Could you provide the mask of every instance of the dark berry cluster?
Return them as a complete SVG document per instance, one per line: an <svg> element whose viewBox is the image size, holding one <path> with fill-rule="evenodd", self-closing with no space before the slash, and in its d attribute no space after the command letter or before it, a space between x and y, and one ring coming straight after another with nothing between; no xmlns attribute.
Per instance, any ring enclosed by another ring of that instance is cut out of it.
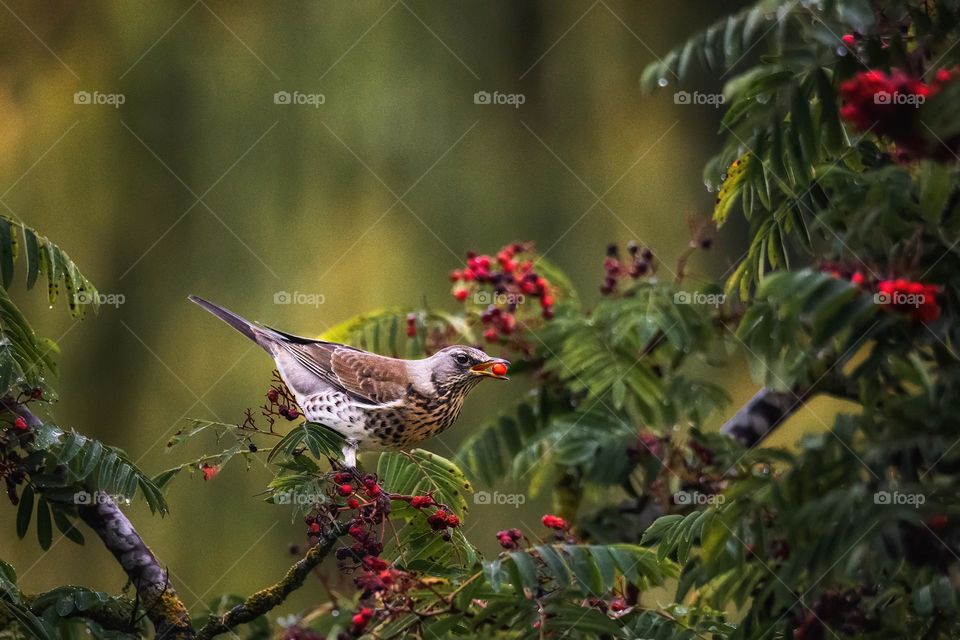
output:
<svg viewBox="0 0 960 640"><path fill-rule="evenodd" d="M415 575L400 569L381 557L384 549L384 539L393 503L405 502L418 511L431 510L425 520L434 531L443 531L442 539L451 540L450 529L460 526L461 521L447 506L438 503L430 493L409 495L389 492L382 487L375 474L362 474L355 469L336 467L334 471L327 475L329 501L319 505L304 520L310 545L317 544L335 522L342 522L339 526L352 541L336 549L335 554L342 572L356 573L353 580L360 593L360 609L351 617L349 626L338 636L339 640L359 637L369 633L373 622L381 623L413 611L413 601L408 592L424 586Z"/></svg>
<svg viewBox="0 0 960 640"><path fill-rule="evenodd" d="M852 284L873 294L875 302L891 310L907 314L918 322L929 323L938 320L942 311L938 301L941 289L938 285L913 281L903 278L876 279L864 274L863 272L832 263L824 263L820 269L835 278L849 280Z"/></svg>
<svg viewBox="0 0 960 640"><path fill-rule="evenodd" d="M244 419L239 428L240 432L264 433L275 434L274 426L278 418L283 418L289 422L298 419L301 415L295 398L282 379L278 371L274 370L272 374L271 384L265 395L266 401L260 408L260 413L267 422L266 429L261 429L257 424L257 417L255 417L252 409L246 409ZM257 452L257 447L250 438L246 437L251 452Z"/></svg>
<svg viewBox="0 0 960 640"><path fill-rule="evenodd" d="M841 84L839 92L844 104L841 110L841 117L851 123L860 131L887 137L905 151L918 155L924 155L932 150L939 156L943 147L939 142L935 148L928 143L928 132L918 117L918 108L956 77L958 71L941 69L934 74L933 82L929 83L899 70L894 70L888 74L879 70L871 70L858 73L851 79ZM960 139L944 141L951 150L960 143ZM854 41L857 37L849 34Z"/></svg>
<svg viewBox="0 0 960 640"><path fill-rule="evenodd" d="M497 532L496 536L499 543L502 548L509 550L517 549L521 540L523 539L522 532L518 529L514 528L512 529L504 530Z"/></svg>
<svg viewBox="0 0 960 640"><path fill-rule="evenodd" d="M627 451L628 457L635 462L640 462L651 456L657 459L663 459L665 439L651 431L645 429L638 432L636 442L628 446Z"/></svg>
<svg viewBox="0 0 960 640"><path fill-rule="evenodd" d="M820 595L813 605L802 614L802 618L792 632L794 640L823 640L828 637L836 637L835 631L848 636L861 637L864 633L877 625L868 619L861 608L862 595L855 590L830 590Z"/></svg>
<svg viewBox="0 0 960 640"><path fill-rule="evenodd" d="M649 248L640 248L636 242L630 241L627 246L628 259L622 261L619 251L619 247L615 244L608 245L604 263L605 279L600 288L602 294L607 295L613 294L617 290L618 284L624 278L636 279L653 274L656 269L655 256Z"/></svg>
<svg viewBox="0 0 960 640"><path fill-rule="evenodd" d="M471 302L483 309L480 314L486 340L492 342L513 334L516 330L518 313L532 321L534 315L525 304L528 299L538 299L540 316L546 320L554 316L555 293L554 288L546 278L537 273L532 243L515 243L502 248L494 257L469 252L465 268L453 270L450 274L454 297L461 302Z"/></svg>
<svg viewBox="0 0 960 640"><path fill-rule="evenodd" d="M426 519L433 530L438 531L444 531L448 528L457 528L461 523L459 517L455 514L443 508L437 510Z"/></svg>

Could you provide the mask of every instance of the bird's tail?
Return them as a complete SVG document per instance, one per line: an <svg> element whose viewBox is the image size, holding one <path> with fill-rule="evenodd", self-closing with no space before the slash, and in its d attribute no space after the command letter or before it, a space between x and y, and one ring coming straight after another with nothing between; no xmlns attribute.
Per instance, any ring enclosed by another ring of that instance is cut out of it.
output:
<svg viewBox="0 0 960 640"><path fill-rule="evenodd" d="M236 314L222 307L195 295L189 295L188 299L210 312L272 354L273 350L271 346L275 343L275 336L271 335L272 331L247 320Z"/></svg>

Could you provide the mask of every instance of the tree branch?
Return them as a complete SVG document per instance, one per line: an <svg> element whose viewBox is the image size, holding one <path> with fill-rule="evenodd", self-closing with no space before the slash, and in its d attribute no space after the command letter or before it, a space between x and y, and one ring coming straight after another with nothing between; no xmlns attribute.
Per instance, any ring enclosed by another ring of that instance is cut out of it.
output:
<svg viewBox="0 0 960 640"><path fill-rule="evenodd" d="M242 603L236 606L222 616L212 616L205 626L201 629L197 636L197 640L208 640L220 634L228 632L237 626L250 622L271 610L282 603L288 595L300 587L309 573L329 554L337 540L346 533L348 527L347 523L335 521L317 543L309 549L303 558L294 564L280 581L251 595Z"/></svg>
<svg viewBox="0 0 960 640"><path fill-rule="evenodd" d="M79 517L99 536L104 545L115 557L136 589L143 608L155 628L157 637L169 640L193 640L196 636L187 610L169 582L168 573L142 539L126 516L106 493L94 492L94 504L79 506ZM15 414L24 418L31 427L38 428L44 424L28 407L9 398L4 398L0 403L5 408Z"/></svg>
<svg viewBox="0 0 960 640"><path fill-rule="evenodd" d="M759 391L728 420L720 429L720 433L734 439L748 449L757 445L803 405L810 393L807 389L795 392L774 390L769 388L764 388Z"/></svg>

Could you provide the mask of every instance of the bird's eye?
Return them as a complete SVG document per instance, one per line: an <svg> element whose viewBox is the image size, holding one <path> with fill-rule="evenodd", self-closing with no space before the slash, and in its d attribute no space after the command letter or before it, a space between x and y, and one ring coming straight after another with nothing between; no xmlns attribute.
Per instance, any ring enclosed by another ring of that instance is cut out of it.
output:
<svg viewBox="0 0 960 640"><path fill-rule="evenodd" d="M463 353L459 353L454 356L456 362L461 365L467 365L469 362L469 357Z"/></svg>

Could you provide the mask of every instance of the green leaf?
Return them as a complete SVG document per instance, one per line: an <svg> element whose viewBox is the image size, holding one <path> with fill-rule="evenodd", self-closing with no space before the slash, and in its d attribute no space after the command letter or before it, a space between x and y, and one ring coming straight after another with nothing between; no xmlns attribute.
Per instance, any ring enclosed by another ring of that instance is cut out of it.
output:
<svg viewBox="0 0 960 640"><path fill-rule="evenodd" d="M29 527L34 505L34 493L33 489L30 485L26 485L21 494L17 514L16 531L19 538L24 538Z"/></svg>
<svg viewBox="0 0 960 640"><path fill-rule="evenodd" d="M39 543L42 549L48 550L52 542L52 531L50 507L45 499L39 498L37 505L37 533Z"/></svg>

